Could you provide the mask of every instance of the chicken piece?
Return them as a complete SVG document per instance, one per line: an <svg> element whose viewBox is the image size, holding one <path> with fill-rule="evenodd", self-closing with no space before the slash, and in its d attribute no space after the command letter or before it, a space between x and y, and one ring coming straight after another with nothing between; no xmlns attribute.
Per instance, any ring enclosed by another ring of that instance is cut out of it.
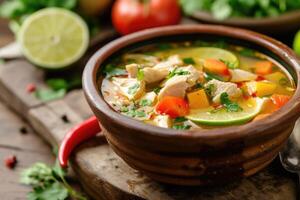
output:
<svg viewBox="0 0 300 200"><path fill-rule="evenodd" d="M189 73L183 76L187 76L187 81L190 85L191 86L195 85L197 80L200 78L200 73L196 68L191 65L184 67L180 67L175 70L180 71L186 72Z"/></svg>
<svg viewBox="0 0 300 200"><path fill-rule="evenodd" d="M257 79L257 75L247 71L239 69L233 69L235 70L230 70L231 76L231 82L239 82L252 81Z"/></svg>
<svg viewBox="0 0 300 200"><path fill-rule="evenodd" d="M190 84L188 82L188 76L174 76L165 83L163 88L160 91L158 95L158 98L159 100L166 96L173 96L180 97L184 98L187 88L191 87L190 86Z"/></svg>
<svg viewBox="0 0 300 200"><path fill-rule="evenodd" d="M155 125L159 126L160 127L166 128L170 128L172 124L171 118L167 115L159 115L155 117L153 121L154 121Z"/></svg>
<svg viewBox="0 0 300 200"><path fill-rule="evenodd" d="M126 70L128 73L130 78L136 78L137 76L138 70L140 66L140 65L133 63L135 64L130 64L125 66Z"/></svg>
<svg viewBox="0 0 300 200"><path fill-rule="evenodd" d="M143 69L144 76L144 80L147 84L152 83L158 82L166 78L166 77L169 73L169 71L167 70L162 69L158 69L147 67Z"/></svg>
<svg viewBox="0 0 300 200"><path fill-rule="evenodd" d="M121 93L125 96L130 100L135 100L141 97L145 92L145 83L144 81L140 81L134 78L118 78L114 77L112 80L112 81L115 85L119 87Z"/></svg>
<svg viewBox="0 0 300 200"><path fill-rule="evenodd" d="M220 97L222 93L226 92L228 95L230 99L235 99L241 96L242 92L237 86L237 84L229 82L224 82L214 79L205 84L206 89L207 88L211 88L211 94L213 98L214 99L212 99L214 103L220 103ZM210 86L213 85L212 87Z"/></svg>
<svg viewBox="0 0 300 200"><path fill-rule="evenodd" d="M174 67L177 66L183 65L183 61L180 59L179 55L174 55L169 57L167 57L169 58L165 61L159 63L154 66L153 68L163 70L167 70L169 72L170 70L169 69Z"/></svg>

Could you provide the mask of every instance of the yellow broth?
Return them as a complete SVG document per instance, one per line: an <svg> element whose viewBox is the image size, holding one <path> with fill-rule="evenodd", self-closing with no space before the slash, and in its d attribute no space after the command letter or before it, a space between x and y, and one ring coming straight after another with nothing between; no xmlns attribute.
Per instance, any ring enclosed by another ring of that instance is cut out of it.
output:
<svg viewBox="0 0 300 200"><path fill-rule="evenodd" d="M105 66L103 72L104 76L101 87L101 91L105 100L113 109L122 114L140 121L157 126L182 130L220 127L248 123L254 120L260 120L281 108L293 96L295 89L295 85L292 79L283 66L269 57L254 50L232 45L217 45L213 43L201 45L190 42L152 45L130 51L119 56Z"/></svg>

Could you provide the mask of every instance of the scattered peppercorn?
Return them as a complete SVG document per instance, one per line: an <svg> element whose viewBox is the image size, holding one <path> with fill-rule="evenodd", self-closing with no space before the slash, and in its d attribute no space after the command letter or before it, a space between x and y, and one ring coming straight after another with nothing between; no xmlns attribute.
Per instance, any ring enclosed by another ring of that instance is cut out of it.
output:
<svg viewBox="0 0 300 200"><path fill-rule="evenodd" d="M19 132L22 134L27 134L28 132L27 128L23 126L21 128L20 126Z"/></svg>
<svg viewBox="0 0 300 200"><path fill-rule="evenodd" d="M14 169L17 163L17 159L15 155L11 155L11 156L6 157L4 161L5 161L5 163L6 167L10 169Z"/></svg>
<svg viewBox="0 0 300 200"><path fill-rule="evenodd" d="M67 115L62 115L61 118L62 119L64 123L70 123L69 119L68 119Z"/></svg>
<svg viewBox="0 0 300 200"><path fill-rule="evenodd" d="M36 89L36 85L32 83L28 84L26 87L26 91L29 93L31 93L35 91Z"/></svg>

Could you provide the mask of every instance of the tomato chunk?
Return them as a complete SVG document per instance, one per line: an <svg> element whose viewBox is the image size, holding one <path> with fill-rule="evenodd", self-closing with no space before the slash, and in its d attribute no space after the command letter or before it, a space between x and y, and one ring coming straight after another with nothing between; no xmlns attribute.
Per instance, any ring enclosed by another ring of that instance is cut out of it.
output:
<svg viewBox="0 0 300 200"><path fill-rule="evenodd" d="M273 63L269 61L260 61L256 63L255 66L255 73L259 75L266 75L272 73L272 71Z"/></svg>
<svg viewBox="0 0 300 200"><path fill-rule="evenodd" d="M276 106L277 108L281 108L283 106L289 101L291 97L287 95L285 95L273 94L271 97L271 98L273 102Z"/></svg>
<svg viewBox="0 0 300 200"><path fill-rule="evenodd" d="M225 76L229 76L230 74L230 73L227 66L226 65L226 64L221 61L214 59L206 59L204 62L204 66L209 72Z"/></svg>
<svg viewBox="0 0 300 200"><path fill-rule="evenodd" d="M170 96L166 96L158 103L156 107L156 111L160 114L166 114L170 116L172 118L174 118L187 115L189 112L189 106L187 102L183 98Z"/></svg>

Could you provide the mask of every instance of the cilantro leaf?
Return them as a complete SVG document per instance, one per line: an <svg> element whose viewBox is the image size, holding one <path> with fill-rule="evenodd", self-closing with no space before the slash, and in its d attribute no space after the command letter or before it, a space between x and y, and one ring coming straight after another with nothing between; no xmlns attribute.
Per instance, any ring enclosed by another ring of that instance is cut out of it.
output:
<svg viewBox="0 0 300 200"><path fill-rule="evenodd" d="M187 121L188 120L184 117L178 117L174 119L174 123L178 123Z"/></svg>
<svg viewBox="0 0 300 200"><path fill-rule="evenodd" d="M231 62L221 59L219 60L224 63L229 69L234 69L238 68L238 63L236 62Z"/></svg>
<svg viewBox="0 0 300 200"><path fill-rule="evenodd" d="M142 99L139 103L140 106L151 106L152 105L152 101L148 99Z"/></svg>
<svg viewBox="0 0 300 200"><path fill-rule="evenodd" d="M244 110L235 102L232 102L229 98L228 94L225 92L223 92L220 97L221 103L221 104L225 106L226 110L229 112L236 112Z"/></svg>
<svg viewBox="0 0 300 200"><path fill-rule="evenodd" d="M153 91L155 94L159 94L159 93L161 89L160 87L157 87L153 89Z"/></svg>
<svg viewBox="0 0 300 200"><path fill-rule="evenodd" d="M212 73L206 72L204 74L206 80L209 81L213 79L219 80L220 81L224 81L224 79L220 76Z"/></svg>
<svg viewBox="0 0 300 200"><path fill-rule="evenodd" d="M210 84L206 86L205 89L206 94L207 94L210 98L215 90L216 89L214 84Z"/></svg>
<svg viewBox="0 0 300 200"><path fill-rule="evenodd" d="M39 99L43 101L50 101L62 98L64 97L67 91L66 89L52 90L54 89L39 89L35 91L35 96Z"/></svg>
<svg viewBox="0 0 300 200"><path fill-rule="evenodd" d="M54 183L48 184L44 187L43 188L41 187L34 188L34 190L28 194L27 198L29 199L27 200L65 200L69 196L68 191L61 183L57 182L52 182Z"/></svg>
<svg viewBox="0 0 300 200"><path fill-rule="evenodd" d="M167 77L167 79L169 79L175 76L187 75L191 73L188 71L186 71L182 69L175 68L174 70L170 71Z"/></svg>
<svg viewBox="0 0 300 200"><path fill-rule="evenodd" d="M107 64L109 65L106 65L104 69L103 70L103 71L106 75L108 78L114 76L126 75L127 73L125 69L118 68L115 66L111 64Z"/></svg>
<svg viewBox="0 0 300 200"><path fill-rule="evenodd" d="M43 163L36 163L30 168L24 170L21 174L20 182L27 185L37 186L41 183L40 182L46 183L50 183L52 181L54 181L54 179L52 175L52 171L50 167Z"/></svg>
<svg viewBox="0 0 300 200"><path fill-rule="evenodd" d="M140 85L141 84L137 83L132 86L128 88L128 94L133 95L136 93L140 86Z"/></svg>
<svg viewBox="0 0 300 200"><path fill-rule="evenodd" d="M178 130L187 130L191 128L191 126L190 125L186 125L182 124L183 125L173 125L172 128Z"/></svg>
<svg viewBox="0 0 300 200"><path fill-rule="evenodd" d="M195 64L195 62L193 58L183 58L183 62L186 64L193 64L191 65Z"/></svg>

